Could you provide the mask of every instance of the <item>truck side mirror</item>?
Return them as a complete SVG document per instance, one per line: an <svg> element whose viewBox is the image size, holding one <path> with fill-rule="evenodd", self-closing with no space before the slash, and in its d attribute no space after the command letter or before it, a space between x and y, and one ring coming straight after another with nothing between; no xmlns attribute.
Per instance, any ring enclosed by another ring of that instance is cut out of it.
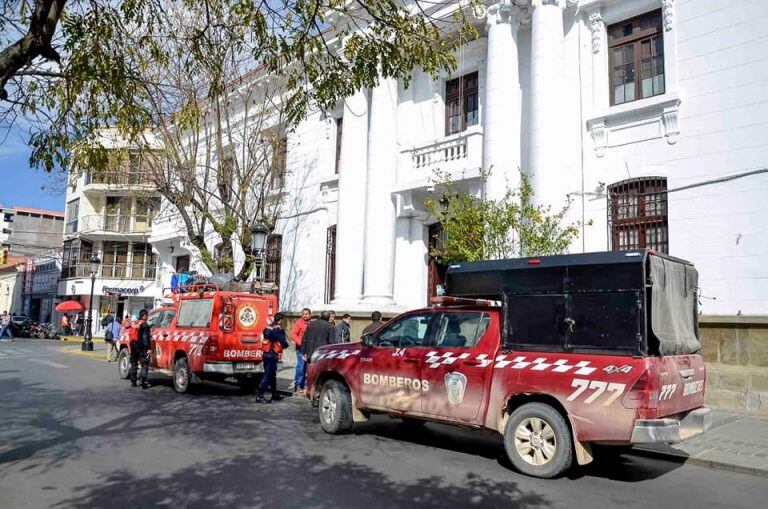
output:
<svg viewBox="0 0 768 509"><path fill-rule="evenodd" d="M374 339L373 335L369 333L362 336L361 341L362 345L367 347L371 347L374 343Z"/></svg>

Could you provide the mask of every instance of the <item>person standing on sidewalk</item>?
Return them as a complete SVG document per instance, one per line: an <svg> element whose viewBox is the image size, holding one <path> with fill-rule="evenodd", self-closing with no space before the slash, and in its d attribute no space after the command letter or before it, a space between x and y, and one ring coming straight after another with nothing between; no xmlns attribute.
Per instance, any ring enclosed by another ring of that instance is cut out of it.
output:
<svg viewBox="0 0 768 509"><path fill-rule="evenodd" d="M114 319L107 324L105 332L105 340L108 345L107 362L112 362L117 360L118 353L116 345L120 338L121 332L121 327L119 321Z"/></svg>
<svg viewBox="0 0 768 509"><path fill-rule="evenodd" d="M333 324L329 321L330 315L330 311L323 311L320 316L320 319L312 321L307 328L302 345L302 354L305 362L309 363L314 352L320 347L334 343L336 334Z"/></svg>
<svg viewBox="0 0 768 509"><path fill-rule="evenodd" d="M362 332L362 336L369 334L375 333L378 329L382 327L384 323L382 319L382 314L378 311L374 311L371 316L372 321L369 325L364 328Z"/></svg>
<svg viewBox="0 0 768 509"><path fill-rule="evenodd" d="M147 309L142 309L139 314L138 329L135 341L132 341L130 345L131 355L130 359L131 361L130 376L132 388L137 386L137 374L139 362L141 365L141 371L139 377L143 390L148 387L147 377L148 373L149 358L149 354L151 347L151 328L146 322L148 314Z"/></svg>
<svg viewBox="0 0 768 509"><path fill-rule="evenodd" d="M351 335L350 332L351 315L345 313L342 317L341 321L335 326L336 332L336 343L345 343L350 342Z"/></svg>
<svg viewBox="0 0 768 509"><path fill-rule="evenodd" d="M7 334L9 338L9 341L13 341L14 339L12 331L11 320L11 316L6 312L8 311L3 311L2 317L0 317L0 341Z"/></svg>
<svg viewBox="0 0 768 509"><path fill-rule="evenodd" d="M311 311L308 307L301 310L301 317L293 326L291 338L295 344L297 364L296 364L293 388L295 392L300 389L304 389L306 380L306 367L301 349L304 336L311 319Z"/></svg>
<svg viewBox="0 0 768 509"><path fill-rule="evenodd" d="M68 314L64 313L61 318L60 324L61 328L61 334L67 336L71 334L71 331Z"/></svg>
<svg viewBox="0 0 768 509"><path fill-rule="evenodd" d="M262 345L262 360L264 368L264 375L258 390L256 401L269 403L283 399L278 393L276 379L278 362L283 349L288 347L288 343L285 332L281 325L283 314L279 312L275 314L273 323L264 330ZM264 398L264 395L267 391L271 391L271 398L267 402Z"/></svg>

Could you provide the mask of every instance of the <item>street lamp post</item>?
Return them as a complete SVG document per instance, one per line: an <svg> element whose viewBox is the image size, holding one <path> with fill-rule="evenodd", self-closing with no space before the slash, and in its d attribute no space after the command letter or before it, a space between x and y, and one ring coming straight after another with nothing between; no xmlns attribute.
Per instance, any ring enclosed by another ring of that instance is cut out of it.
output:
<svg viewBox="0 0 768 509"><path fill-rule="evenodd" d="M251 226L251 245L252 253L258 255L260 263L256 267L257 271L256 274L257 282L260 283L261 275L260 273L263 265L263 255L266 245L267 237L269 233L269 227L258 219L255 219Z"/></svg>
<svg viewBox="0 0 768 509"><path fill-rule="evenodd" d="M91 277L91 285L90 298L88 308L88 313L86 321L86 328L83 342L81 346L81 351L93 351L92 330L92 307L95 282L101 261L95 254L89 261L89 266Z"/></svg>

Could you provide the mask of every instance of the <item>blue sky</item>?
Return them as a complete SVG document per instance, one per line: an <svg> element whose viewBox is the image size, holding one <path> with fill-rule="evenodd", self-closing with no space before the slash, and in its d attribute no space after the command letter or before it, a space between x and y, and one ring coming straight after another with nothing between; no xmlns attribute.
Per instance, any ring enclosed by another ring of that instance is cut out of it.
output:
<svg viewBox="0 0 768 509"><path fill-rule="evenodd" d="M61 177L57 178L47 175L43 172L30 168L28 161L30 150L26 143L26 134L19 130L15 129L10 132L5 140L0 136L0 187L0 204L6 207L15 206L23 206L54 210L63 211L65 199L63 181Z"/></svg>

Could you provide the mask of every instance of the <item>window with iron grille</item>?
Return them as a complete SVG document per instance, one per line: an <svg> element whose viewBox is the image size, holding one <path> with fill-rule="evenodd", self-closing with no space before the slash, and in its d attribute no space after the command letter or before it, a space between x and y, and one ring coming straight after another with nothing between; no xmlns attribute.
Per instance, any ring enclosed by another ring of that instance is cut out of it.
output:
<svg viewBox="0 0 768 509"><path fill-rule="evenodd" d="M267 238L264 261L265 261L264 281L274 283L278 289L276 293L279 294L280 286L281 256L282 258L282 235L276 234L270 234Z"/></svg>
<svg viewBox="0 0 768 509"><path fill-rule="evenodd" d="M337 228L335 224L327 228L326 251L326 270L325 293L325 303L327 304L331 302L335 295L336 258L336 236Z"/></svg>
<svg viewBox="0 0 768 509"><path fill-rule="evenodd" d="M446 135L452 134L463 131L469 126L478 124L478 113L479 109L478 104L478 73L474 72L458 78L450 80L446 82Z"/></svg>
<svg viewBox="0 0 768 509"><path fill-rule="evenodd" d="M646 247L664 253L668 253L668 224L667 183L665 177L646 177L619 182L608 187L608 216L611 250L622 250L642 248Z"/></svg>
<svg viewBox="0 0 768 509"><path fill-rule="evenodd" d="M665 88L664 51L662 23L662 15L659 9L608 27L608 39L610 64L611 106L658 95L664 94Z"/></svg>
<svg viewBox="0 0 768 509"><path fill-rule="evenodd" d="M271 183L271 188L274 190L280 190L284 188L287 162L287 137L280 137L275 143L272 162Z"/></svg>
<svg viewBox="0 0 768 509"><path fill-rule="evenodd" d="M341 150L343 127L343 117L341 117L336 119L336 140L335 163L335 174L339 173L340 160L341 154Z"/></svg>

